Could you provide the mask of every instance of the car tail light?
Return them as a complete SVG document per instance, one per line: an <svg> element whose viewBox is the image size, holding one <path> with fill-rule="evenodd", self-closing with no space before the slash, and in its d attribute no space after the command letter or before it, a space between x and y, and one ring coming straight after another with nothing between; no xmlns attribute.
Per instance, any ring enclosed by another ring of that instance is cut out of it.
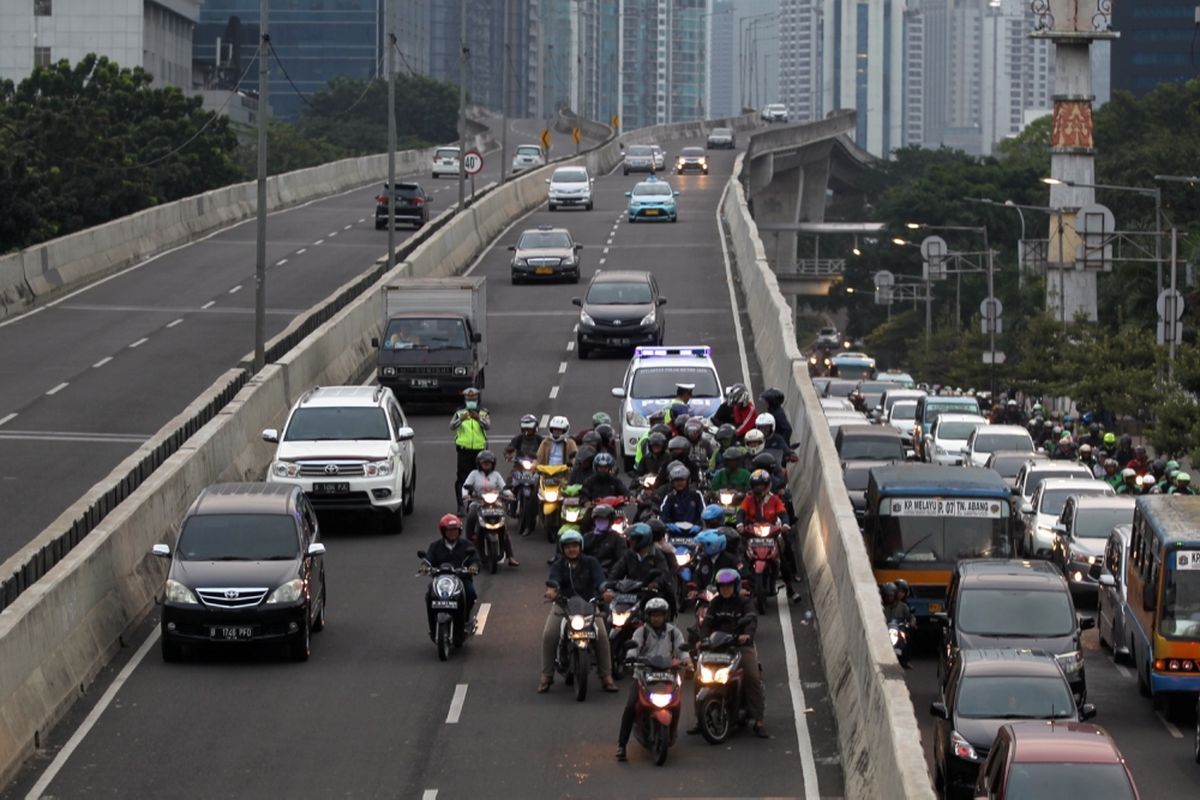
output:
<svg viewBox="0 0 1200 800"><path fill-rule="evenodd" d="M376 203L386 204L390 202L390 198L386 195L380 195L376 197Z"/></svg>
<svg viewBox="0 0 1200 800"><path fill-rule="evenodd" d="M418 207L422 206L424 201L421 197L414 197L409 199L409 203L413 206Z"/></svg>
<svg viewBox="0 0 1200 800"><path fill-rule="evenodd" d="M972 745L956 731L951 731L951 742L954 753L957 757L974 761L978 760L978 756Z"/></svg>

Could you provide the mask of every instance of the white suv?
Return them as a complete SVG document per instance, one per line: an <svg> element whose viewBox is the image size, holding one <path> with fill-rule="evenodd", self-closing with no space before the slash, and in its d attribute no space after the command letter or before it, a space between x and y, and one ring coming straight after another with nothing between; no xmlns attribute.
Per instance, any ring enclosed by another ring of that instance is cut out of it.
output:
<svg viewBox="0 0 1200 800"><path fill-rule="evenodd" d="M431 172L433 180L443 176L456 177L461 176L460 157L460 148L455 146L438 147L432 156Z"/></svg>
<svg viewBox="0 0 1200 800"><path fill-rule="evenodd" d="M380 517L385 529L399 534L403 527L403 516L413 512L415 481L414 433L392 391L381 386L316 387L303 395L290 410L282 435L275 429L263 430L262 440L279 444L268 470L266 482L300 485L317 513L332 511L371 511Z"/></svg>

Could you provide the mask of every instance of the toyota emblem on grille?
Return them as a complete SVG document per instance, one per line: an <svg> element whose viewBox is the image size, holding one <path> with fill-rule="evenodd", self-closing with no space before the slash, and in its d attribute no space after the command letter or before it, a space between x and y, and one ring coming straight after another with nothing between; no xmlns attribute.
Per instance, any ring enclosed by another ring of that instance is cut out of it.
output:
<svg viewBox="0 0 1200 800"><path fill-rule="evenodd" d="M325 474L330 475L334 475L338 474L339 470L338 465L334 464L327 464L324 468Z"/></svg>
<svg viewBox="0 0 1200 800"><path fill-rule="evenodd" d="M229 589L224 592L224 596L229 599L235 599L239 597L239 593L237 590Z"/></svg>

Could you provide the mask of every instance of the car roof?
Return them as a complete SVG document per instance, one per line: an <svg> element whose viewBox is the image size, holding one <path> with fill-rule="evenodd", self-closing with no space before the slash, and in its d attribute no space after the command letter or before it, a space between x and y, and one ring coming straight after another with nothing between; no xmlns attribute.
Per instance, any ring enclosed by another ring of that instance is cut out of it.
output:
<svg viewBox="0 0 1200 800"><path fill-rule="evenodd" d="M900 434L894 427L869 424L849 424L841 427L839 433L845 438L852 436L860 438L869 438L895 440L901 439Z"/></svg>
<svg viewBox="0 0 1200 800"><path fill-rule="evenodd" d="M992 424L987 427L987 434L997 434L1018 435L1023 434L1028 436L1028 432L1023 426L1010 424Z"/></svg>
<svg viewBox="0 0 1200 800"><path fill-rule="evenodd" d="M1128 510L1132 511L1135 506L1135 498L1128 495L1080 495L1075 498L1075 510Z"/></svg>
<svg viewBox="0 0 1200 800"><path fill-rule="evenodd" d="M670 183L664 179L652 176L652 177L638 182L634 188L650 185L656 186L663 185L670 187Z"/></svg>
<svg viewBox="0 0 1200 800"><path fill-rule="evenodd" d="M979 414L951 413L942 413L937 416L938 422L981 422L986 424L987 420Z"/></svg>
<svg viewBox="0 0 1200 800"><path fill-rule="evenodd" d="M1032 475L1042 471L1053 470L1062 470L1066 469L1075 470L1081 476L1085 474L1092 475L1089 469L1084 466L1075 462L1065 462L1061 460L1048 459L1043 461L1038 461L1026 467L1027 474Z"/></svg>
<svg viewBox="0 0 1200 800"><path fill-rule="evenodd" d="M188 516L219 514L293 514L301 491L297 485L282 483L242 482L213 484L203 489L188 512Z"/></svg>
<svg viewBox="0 0 1200 800"><path fill-rule="evenodd" d="M1020 589L1026 591L1067 590L1067 585L1057 566L1047 560L1033 559L1029 560L1015 559L965 559L959 561L955 570L960 578L960 587Z"/></svg>
<svg viewBox="0 0 1200 800"><path fill-rule="evenodd" d="M317 386L302 396L297 405L304 407L366 407L377 406L382 398L383 386Z"/></svg>
<svg viewBox="0 0 1200 800"><path fill-rule="evenodd" d="M1086 477L1082 476L1075 478L1049 478L1042 481L1039 487L1044 492L1048 490L1078 490L1085 493L1097 493L1104 494L1107 488L1107 494L1112 494L1112 487L1104 481L1096 480L1090 474Z"/></svg>
<svg viewBox="0 0 1200 800"><path fill-rule="evenodd" d="M565 172L569 172L582 171L587 174L587 168L582 165L573 165L569 166L562 166L556 167L552 175L552 179L557 176Z"/></svg>
<svg viewBox="0 0 1200 800"><path fill-rule="evenodd" d="M963 673L972 677L989 676L1025 676L1032 677L1045 676L1062 678L1062 672L1054 656L1045 650L1037 649L1009 649L985 648L961 650L959 654L963 665Z"/></svg>
<svg viewBox="0 0 1200 800"><path fill-rule="evenodd" d="M640 282L651 283L651 273L646 271L624 270L602 270L596 272L591 279L591 283L606 282Z"/></svg>
<svg viewBox="0 0 1200 800"><path fill-rule="evenodd" d="M890 382L891 386L897 388L888 388L885 393L889 399L893 398L897 400L903 399L910 400L917 400L928 395L927 391L916 389L912 389L900 387L898 383Z"/></svg>
<svg viewBox="0 0 1200 800"><path fill-rule="evenodd" d="M854 471L866 471L875 468L883 467L892 465L894 462L887 460L856 460L852 461L843 462L843 472Z"/></svg>
<svg viewBox="0 0 1200 800"><path fill-rule="evenodd" d="M1155 530L1168 532L1171 540L1192 543L1200 539L1200 496L1174 495L1150 495L1137 498L1137 507L1139 512Z"/></svg>
<svg viewBox="0 0 1200 800"><path fill-rule="evenodd" d="M1020 458L1037 463L1045 461L1049 461L1049 457L1043 452L1034 450L1030 451L1020 450L999 450L991 452L989 458Z"/></svg>
<svg viewBox="0 0 1200 800"><path fill-rule="evenodd" d="M1013 742L1012 761L1023 763L1123 763L1123 758L1109 734L1097 725L1075 722L1024 721L1009 725Z"/></svg>
<svg viewBox="0 0 1200 800"><path fill-rule="evenodd" d="M542 226L535 227L537 228L526 229L521 232L522 236L529 233L563 233L570 236L570 231L566 228L562 227Z"/></svg>

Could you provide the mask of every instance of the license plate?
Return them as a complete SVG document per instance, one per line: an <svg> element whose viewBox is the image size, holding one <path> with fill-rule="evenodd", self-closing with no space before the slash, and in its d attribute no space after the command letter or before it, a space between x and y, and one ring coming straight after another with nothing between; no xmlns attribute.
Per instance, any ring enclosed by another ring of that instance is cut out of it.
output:
<svg viewBox="0 0 1200 800"><path fill-rule="evenodd" d="M645 682L650 683L674 683L675 677L672 673L660 672L653 672L651 673L647 673L644 677Z"/></svg>
<svg viewBox="0 0 1200 800"><path fill-rule="evenodd" d="M944 609L943 604L939 603L930 603L929 607L930 613L941 613Z"/></svg>
<svg viewBox="0 0 1200 800"><path fill-rule="evenodd" d="M732 663L733 657L727 654L705 654L700 658L701 664L728 664Z"/></svg>
<svg viewBox="0 0 1200 800"><path fill-rule="evenodd" d="M536 267L534 273L540 275L552 275L554 271L551 267Z"/></svg>
<svg viewBox="0 0 1200 800"><path fill-rule="evenodd" d="M456 609L458 605L457 601L453 600L431 600L431 607L434 609Z"/></svg>
<svg viewBox="0 0 1200 800"><path fill-rule="evenodd" d="M672 546L690 548L695 546L695 540L688 538L672 538L668 541Z"/></svg>
<svg viewBox="0 0 1200 800"><path fill-rule="evenodd" d="M411 380L410 385L414 388L436 388L438 385L438 379L434 378L416 378Z"/></svg>
<svg viewBox="0 0 1200 800"><path fill-rule="evenodd" d="M349 492L349 482L319 482L313 484L313 492L317 494L343 494Z"/></svg>
<svg viewBox="0 0 1200 800"><path fill-rule="evenodd" d="M639 597L633 594L618 594L614 596L613 605L635 605L638 603Z"/></svg>
<svg viewBox="0 0 1200 800"><path fill-rule="evenodd" d="M611 340L613 344L621 346L626 346L631 344L631 339L627 338L616 338Z"/></svg>
<svg viewBox="0 0 1200 800"><path fill-rule="evenodd" d="M569 637L573 640L595 639L597 634L595 630L576 631L572 630Z"/></svg>
<svg viewBox="0 0 1200 800"><path fill-rule="evenodd" d="M254 634L253 626L210 626L209 631L211 639L224 640L248 640L253 638Z"/></svg>
<svg viewBox="0 0 1200 800"><path fill-rule="evenodd" d="M655 216L659 214L659 210L655 209L649 209L645 211L645 215L651 216Z"/></svg>

